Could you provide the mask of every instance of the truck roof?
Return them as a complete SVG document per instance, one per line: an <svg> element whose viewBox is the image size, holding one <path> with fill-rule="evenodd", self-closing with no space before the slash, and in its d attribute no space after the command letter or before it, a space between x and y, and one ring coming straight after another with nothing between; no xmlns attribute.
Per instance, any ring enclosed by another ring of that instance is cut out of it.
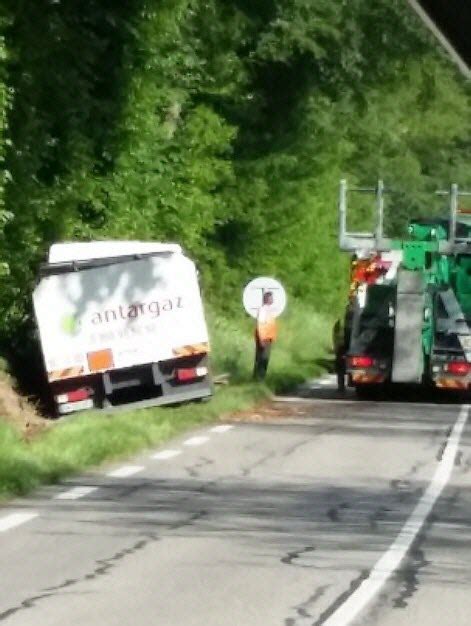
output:
<svg viewBox="0 0 471 626"><path fill-rule="evenodd" d="M113 258L138 254L167 253L181 253L182 251L180 244L153 242L115 240L113 241L75 242L63 242L54 244L50 247L48 257L48 263L53 264L98 259Z"/></svg>

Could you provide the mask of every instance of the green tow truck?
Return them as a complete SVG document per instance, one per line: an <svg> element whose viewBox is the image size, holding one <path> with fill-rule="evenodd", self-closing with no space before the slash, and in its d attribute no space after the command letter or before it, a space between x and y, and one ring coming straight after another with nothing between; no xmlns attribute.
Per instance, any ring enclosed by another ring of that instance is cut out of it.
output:
<svg viewBox="0 0 471 626"><path fill-rule="evenodd" d="M356 388L358 395L365 396L388 385L399 383L432 386L437 388L467 390L471 384L471 215L459 210L459 199L471 193L460 191L457 185L452 185L450 190L438 193L449 198L450 208L449 217L411 220L408 227L408 236L403 239L386 238L383 231L385 190L381 180L375 189L347 189L347 181L341 181L339 203L339 247L352 254L352 280L350 294L345 316L344 363L349 385ZM347 228L347 200L350 192L357 193L373 193L376 198L376 229L372 233L349 232Z"/></svg>

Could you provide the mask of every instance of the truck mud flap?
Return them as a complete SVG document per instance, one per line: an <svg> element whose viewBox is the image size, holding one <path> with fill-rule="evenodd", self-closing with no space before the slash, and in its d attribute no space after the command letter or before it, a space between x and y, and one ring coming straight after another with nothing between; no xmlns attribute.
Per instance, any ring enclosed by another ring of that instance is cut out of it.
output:
<svg viewBox="0 0 471 626"><path fill-rule="evenodd" d="M455 293L451 288L438 293L438 298L446 315L437 318L435 328L437 335L442 337L438 342L436 338L436 346L445 343L446 348L450 348L462 351L468 361L471 361L471 329L464 313ZM443 337L446 338L444 343Z"/></svg>
<svg viewBox="0 0 471 626"><path fill-rule="evenodd" d="M394 338L394 347L392 373L392 383L421 383L424 369L423 357L422 336L425 297L423 281L420 272L401 270L398 275Z"/></svg>
<svg viewBox="0 0 471 626"><path fill-rule="evenodd" d="M381 357L392 354L393 344L393 330L389 326L389 313L391 305L395 302L394 294L389 286L381 285L371 285L367 291L365 305L362 309L356 300L352 303L350 321L351 330L348 345L348 353L352 355L360 355L369 354Z"/></svg>

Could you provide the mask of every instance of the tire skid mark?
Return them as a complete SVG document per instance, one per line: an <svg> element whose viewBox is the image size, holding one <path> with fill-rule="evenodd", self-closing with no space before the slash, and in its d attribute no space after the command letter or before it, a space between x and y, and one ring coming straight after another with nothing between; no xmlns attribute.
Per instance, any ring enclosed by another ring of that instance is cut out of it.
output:
<svg viewBox="0 0 471 626"><path fill-rule="evenodd" d="M293 609L296 613L296 617L285 619L284 626L302 626L302 622L308 621L309 626L313 623L310 621L314 618L310 611L313 606L325 593L329 587L328 585L318 587L314 593L305 601L293 607Z"/></svg>
<svg viewBox="0 0 471 626"><path fill-rule="evenodd" d="M339 607L358 589L361 584L370 574L370 570L365 569L360 572L357 578L353 579L350 583L349 589L341 593L321 615L317 621L312 624L312 626L322 626L330 616L334 614Z"/></svg>
<svg viewBox="0 0 471 626"><path fill-rule="evenodd" d="M4 621L16 613L23 610L33 608L41 601L59 594L63 591L80 583L92 581L98 578L106 575L122 561L128 557L144 549L150 544L161 540L160 536L153 533L145 535L129 547L121 549L110 557L104 559L100 559L95 562L95 567L91 572L80 577L67 579L61 584L51 587L46 588L36 595L28 597L19 604L0 613L0 621ZM176 530L193 524L207 515L207 511L202 510L192 514L186 519L167 526L169 530Z"/></svg>
<svg viewBox="0 0 471 626"><path fill-rule="evenodd" d="M289 552L283 557L279 560L283 563L289 565L293 565L304 568L309 568L310 566L303 565L299 565L293 562L298 559L303 555L315 551L315 547L311 546L307 546L295 551Z"/></svg>
<svg viewBox="0 0 471 626"><path fill-rule="evenodd" d="M246 466L247 467L242 468L242 476L246 477L250 476L252 471L258 467L262 466L268 461L277 456L277 451L271 451L261 457L256 461L250 465Z"/></svg>
<svg viewBox="0 0 471 626"><path fill-rule="evenodd" d="M206 457L200 456L196 462L193 465L185 467L185 470L190 477L195 478L199 478L200 474L199 470L214 464L214 461Z"/></svg>
<svg viewBox="0 0 471 626"><path fill-rule="evenodd" d="M408 601L413 596L420 586L419 575L421 571L432 563L426 559L423 544L426 542L428 533L435 523L440 520L438 513L432 512L422 531L411 548L407 563L398 571L395 578L397 583L401 583L404 587L392 601L393 608L398 608L402 609L408 607ZM443 505L447 515L456 504L460 494L460 489L455 489L449 497L443 500Z"/></svg>
<svg viewBox="0 0 471 626"><path fill-rule="evenodd" d="M429 565L430 561L426 560L423 550L419 546L424 542L424 535L418 541L417 546L411 550L408 564L398 573L398 577L402 583L403 588L397 596L393 599L392 603L394 608L406 608L408 605L408 601L415 593L419 587L419 580L418 576L421 570Z"/></svg>
<svg viewBox="0 0 471 626"><path fill-rule="evenodd" d="M81 577L73 579L68 579L59 585L47 588L43 590L38 594L25 599L18 605L0 613L0 621L5 620L21 610L33 608L39 601L56 595L68 588L76 585L82 582L89 581L105 575L117 565L121 561L127 557L143 549L149 544L159 539L155 534L149 534L136 542L128 548L121 549L109 558L97 560L96 565L93 571Z"/></svg>
<svg viewBox="0 0 471 626"><path fill-rule="evenodd" d="M308 438L306 438L284 449L283 453L282 451L282 456L286 458L287 457L294 453L299 449L305 445L306 445L313 442L312 438L306 439Z"/></svg>
<svg viewBox="0 0 471 626"><path fill-rule="evenodd" d="M436 456L436 460L440 462L441 461L450 436L452 431L452 427L450 426L446 431L444 438L441 444Z"/></svg>
<svg viewBox="0 0 471 626"><path fill-rule="evenodd" d="M299 441L286 448L281 454L281 456L286 457L292 454L305 445L309 444L313 442L313 438L314 437L310 436ZM315 434L316 437L321 436L330 432L338 430L338 426L330 427L321 427L316 429Z"/></svg>

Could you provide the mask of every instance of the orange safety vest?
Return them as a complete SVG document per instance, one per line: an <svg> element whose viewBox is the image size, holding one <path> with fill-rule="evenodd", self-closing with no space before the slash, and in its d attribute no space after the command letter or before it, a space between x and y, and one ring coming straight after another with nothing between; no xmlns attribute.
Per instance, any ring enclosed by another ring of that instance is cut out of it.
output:
<svg viewBox="0 0 471 626"><path fill-rule="evenodd" d="M256 333L256 337L260 342L275 341L277 338L277 323L275 318L268 314L261 319L257 319Z"/></svg>

